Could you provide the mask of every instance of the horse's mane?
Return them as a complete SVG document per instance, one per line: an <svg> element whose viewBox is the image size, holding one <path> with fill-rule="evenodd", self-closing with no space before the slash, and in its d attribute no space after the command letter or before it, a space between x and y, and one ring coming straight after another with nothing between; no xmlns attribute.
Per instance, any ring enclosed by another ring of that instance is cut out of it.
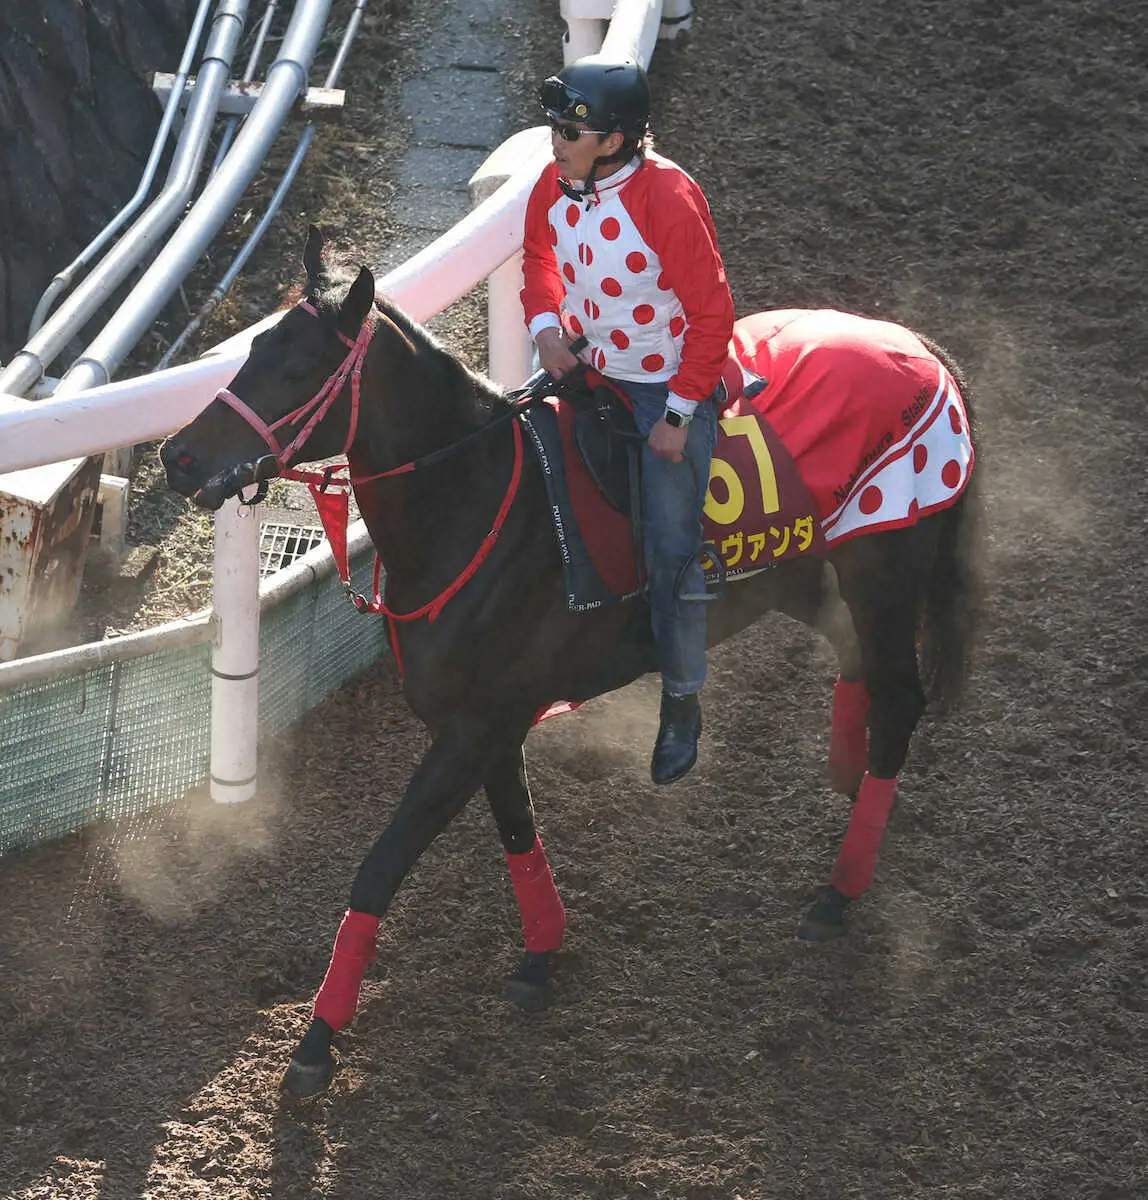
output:
<svg viewBox="0 0 1148 1200"><path fill-rule="evenodd" d="M376 304L381 313L416 347L423 359L442 380L445 385L464 386L473 395L480 409L490 415L502 408L506 401L503 391L455 355L426 327L411 317L386 296L376 296ZM354 254L328 245L323 252L323 268L319 278L301 280L288 289L278 310L287 309L300 301L308 292L320 312L331 314L337 313L348 290L359 274L363 263Z"/></svg>

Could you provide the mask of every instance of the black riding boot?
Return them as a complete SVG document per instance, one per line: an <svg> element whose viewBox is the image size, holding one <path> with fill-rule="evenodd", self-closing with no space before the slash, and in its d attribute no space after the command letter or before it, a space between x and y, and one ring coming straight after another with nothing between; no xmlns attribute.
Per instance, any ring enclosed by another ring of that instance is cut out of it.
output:
<svg viewBox="0 0 1148 1200"><path fill-rule="evenodd" d="M698 694L675 697L663 691L660 714L660 725L651 763L651 777L656 784L669 784L684 776L696 763L701 726L701 712Z"/></svg>

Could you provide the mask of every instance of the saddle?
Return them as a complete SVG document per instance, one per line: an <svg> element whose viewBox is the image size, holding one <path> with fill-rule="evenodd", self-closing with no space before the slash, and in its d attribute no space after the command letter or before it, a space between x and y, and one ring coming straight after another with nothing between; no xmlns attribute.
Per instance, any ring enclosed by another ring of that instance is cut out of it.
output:
<svg viewBox="0 0 1148 1200"><path fill-rule="evenodd" d="M586 471L608 505L630 521L636 575L639 580L644 580L644 561L642 515L642 447L646 440L636 427L629 398L624 392L591 368L586 368L573 374L558 387L558 395L576 409L574 424L574 442ZM720 555L713 543L704 543L698 556L709 560L718 573L718 587L698 594L680 592L681 576L678 584L680 598L707 601L719 599L725 583ZM719 384L719 409L729 403L725 380Z"/></svg>
<svg viewBox="0 0 1148 1200"><path fill-rule="evenodd" d="M644 439L637 429L627 397L609 382L589 369L559 388L559 395L576 409L574 440L581 459L595 485L612 509L632 519L640 510L641 447Z"/></svg>

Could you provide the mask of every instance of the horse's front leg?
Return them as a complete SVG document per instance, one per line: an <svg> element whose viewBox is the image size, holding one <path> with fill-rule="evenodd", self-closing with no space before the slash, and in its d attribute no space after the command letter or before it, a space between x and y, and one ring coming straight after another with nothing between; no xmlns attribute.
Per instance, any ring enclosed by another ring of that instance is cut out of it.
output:
<svg viewBox="0 0 1148 1200"><path fill-rule="evenodd" d="M361 864L351 890L350 903L337 934L329 968L314 1003L311 1025L299 1044L282 1079L282 1088L297 1098L313 1096L327 1089L336 1065L331 1049L332 1036L352 1019L356 1011L363 974L374 955L378 925L404 878L424 851L477 790L498 751L489 726L460 721L437 736L412 777L392 819Z"/></svg>
<svg viewBox="0 0 1148 1200"><path fill-rule="evenodd" d="M550 955L561 947L565 926L565 913L542 842L536 830L522 747L518 746L499 758L484 778L484 786L499 832L521 916L525 948L522 960L507 982L507 997L529 1012L546 1007L550 998Z"/></svg>

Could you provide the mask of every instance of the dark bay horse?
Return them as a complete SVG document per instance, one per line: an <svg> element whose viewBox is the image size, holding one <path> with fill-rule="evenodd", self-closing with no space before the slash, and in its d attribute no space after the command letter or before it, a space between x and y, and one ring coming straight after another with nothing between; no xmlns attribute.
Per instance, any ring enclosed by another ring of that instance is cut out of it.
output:
<svg viewBox="0 0 1148 1200"><path fill-rule="evenodd" d="M377 299L371 272L330 259L314 226L305 247L303 299L259 337L233 383L160 450L170 486L207 509L300 461L346 454L357 502L386 572L384 598L409 702L433 740L384 830L358 870L308 1032L294 1052L283 1086L297 1097L322 1092L333 1073L332 1036L352 1019L381 918L419 856L480 788L486 792L499 832L522 916L525 952L508 990L526 1008L546 1002L550 955L561 946L566 917L535 824L522 747L536 716L554 702L589 700L657 668L645 602L640 598L571 613L540 467L511 414L515 401L465 366L395 306ZM927 699L945 705L957 695L966 673L977 600L974 490L970 480L955 502L904 527L850 536L820 556L794 558L730 586L709 609L709 641L718 643L774 609L824 632L840 659L830 740L830 783L854 800L849 828L833 874L800 925L799 937L817 941L842 931L846 905L868 889L898 775ZM958 369L939 348L925 342L924 355L968 396Z"/></svg>

